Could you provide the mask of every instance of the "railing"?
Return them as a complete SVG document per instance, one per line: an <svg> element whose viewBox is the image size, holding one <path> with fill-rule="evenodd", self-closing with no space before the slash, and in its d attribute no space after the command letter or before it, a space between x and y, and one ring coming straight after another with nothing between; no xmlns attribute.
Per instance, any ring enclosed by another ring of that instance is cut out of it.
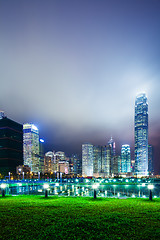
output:
<svg viewBox="0 0 160 240"><path fill-rule="evenodd" d="M30 195L28 194L35 195L44 195L45 192L44 185L47 182L49 186L47 187L48 195L67 196L72 196L76 197L80 196L87 197L93 197L93 192L95 188L96 183L96 189L97 197L116 197L120 198L131 197L149 197L150 190L147 186L152 186L152 194L153 198L160 198L160 183L156 183L152 181L152 184L149 180L138 182L118 182L119 181L113 182L107 182L95 180L90 180L86 179L82 181L74 179L76 180L63 180L63 182L59 180L51 181L53 180L41 181L36 180L32 181L31 180L17 181L4 181L0 182L1 191L5 188L5 195L16 195L25 194ZM4 184L2 189L1 186L2 182Z"/></svg>

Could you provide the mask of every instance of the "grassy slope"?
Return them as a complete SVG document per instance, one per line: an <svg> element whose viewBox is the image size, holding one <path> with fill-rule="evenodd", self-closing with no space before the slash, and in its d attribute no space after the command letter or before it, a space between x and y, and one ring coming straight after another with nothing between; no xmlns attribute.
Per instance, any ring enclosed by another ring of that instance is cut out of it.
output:
<svg viewBox="0 0 160 240"><path fill-rule="evenodd" d="M146 199L104 199L100 198L96 199L90 198L54 197L45 198L41 196L20 196L16 197L10 197L0 198L0 224L1 228L0 233L0 239L61 239L110 239L145 239L143 240L152 239L160 240L160 200L158 199L151 202Z"/></svg>

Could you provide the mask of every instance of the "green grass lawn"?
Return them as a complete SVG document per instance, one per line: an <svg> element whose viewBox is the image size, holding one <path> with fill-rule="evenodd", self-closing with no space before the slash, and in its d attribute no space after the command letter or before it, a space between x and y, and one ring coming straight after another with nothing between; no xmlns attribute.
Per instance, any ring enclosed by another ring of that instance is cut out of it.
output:
<svg viewBox="0 0 160 240"><path fill-rule="evenodd" d="M19 196L13 197L9 196L4 198L0 197L0 239L21 239L23 240L28 239L32 240L37 239L84 239L108 239L112 240L117 239L140 239L149 240L153 239L160 240L160 200L155 198L152 202L146 199L131 199L97 198L98 199L78 197L77 198L71 197L51 197L45 198L42 196Z"/></svg>

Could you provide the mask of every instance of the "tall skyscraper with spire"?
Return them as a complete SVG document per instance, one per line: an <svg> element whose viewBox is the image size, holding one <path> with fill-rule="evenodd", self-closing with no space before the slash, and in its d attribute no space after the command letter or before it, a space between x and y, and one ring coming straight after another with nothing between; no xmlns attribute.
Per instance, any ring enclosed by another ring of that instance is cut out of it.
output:
<svg viewBox="0 0 160 240"><path fill-rule="evenodd" d="M137 175L141 175L144 176L148 175L148 105L147 98L145 93L141 93L143 94L139 94L136 98L135 105L135 172Z"/></svg>

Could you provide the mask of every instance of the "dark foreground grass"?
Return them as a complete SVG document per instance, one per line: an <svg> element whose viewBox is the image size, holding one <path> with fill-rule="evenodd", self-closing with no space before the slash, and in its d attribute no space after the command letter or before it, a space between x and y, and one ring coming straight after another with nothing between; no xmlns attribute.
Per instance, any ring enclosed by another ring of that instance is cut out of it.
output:
<svg viewBox="0 0 160 240"><path fill-rule="evenodd" d="M41 196L18 196L16 197L6 197L4 198L0 197L0 239L21 239L23 240L28 239L32 240L37 239L84 239L108 239L112 240L117 239L140 239L149 240L153 239L160 240L160 200L157 199L152 202L146 199L104 199L100 198L96 199L90 198L54 197L45 198Z"/></svg>

